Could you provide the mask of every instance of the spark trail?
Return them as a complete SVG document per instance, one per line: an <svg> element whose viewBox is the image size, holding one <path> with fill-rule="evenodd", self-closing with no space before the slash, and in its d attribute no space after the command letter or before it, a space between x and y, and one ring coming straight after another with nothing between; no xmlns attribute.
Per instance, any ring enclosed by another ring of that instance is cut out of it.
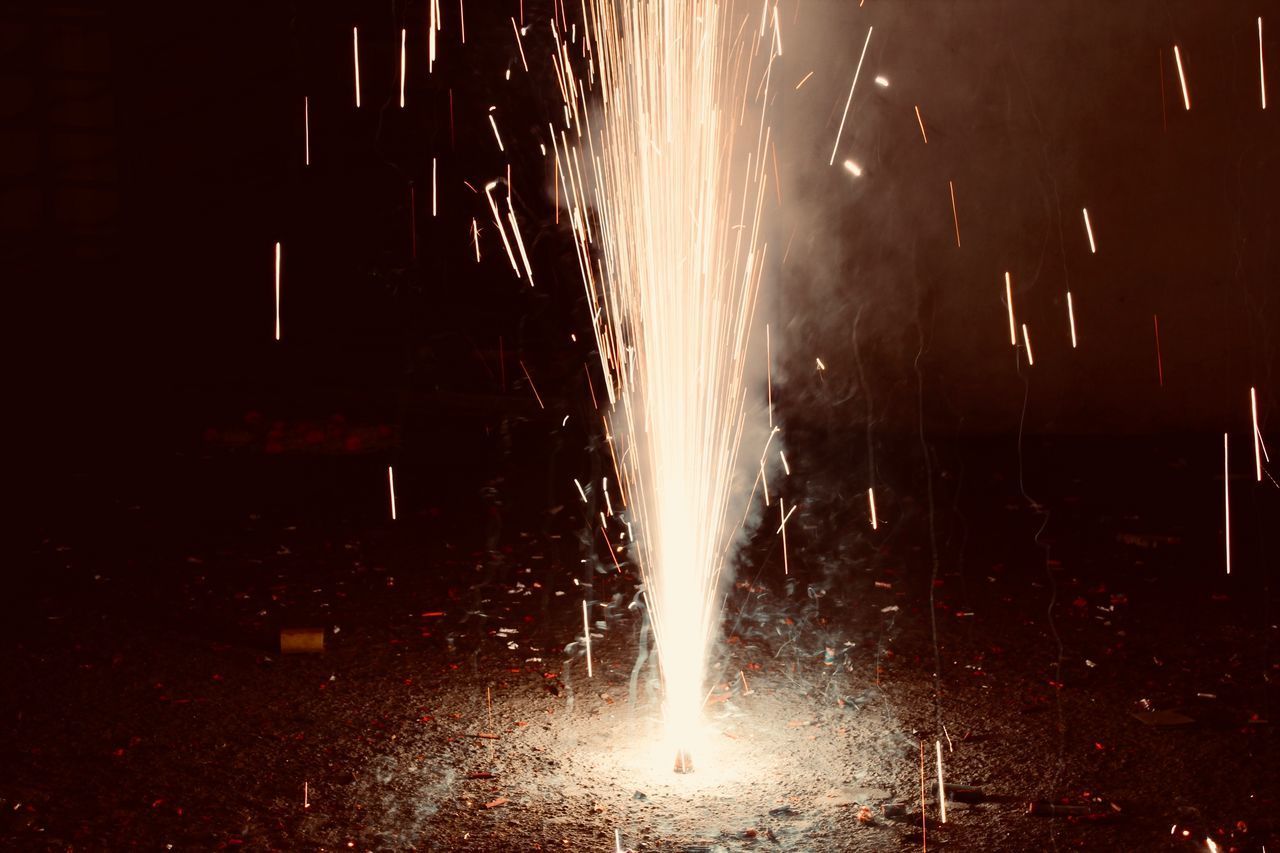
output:
<svg viewBox="0 0 1280 853"><path fill-rule="evenodd" d="M718 584L738 529L728 523L735 482L754 462L738 458L749 408L744 370L766 250L760 233L768 176L765 166L770 134L764 115L774 61L782 42L775 16L753 23L749 12L738 13L731 0L595 0L585 5L590 39L577 45L558 32L555 65L564 102L564 127L552 127L560 194L569 212L610 403L607 421L620 488L636 531L633 553L645 583L664 685L664 720L671 746L681 757L694 747L704 698L708 653L719 619Z"/></svg>

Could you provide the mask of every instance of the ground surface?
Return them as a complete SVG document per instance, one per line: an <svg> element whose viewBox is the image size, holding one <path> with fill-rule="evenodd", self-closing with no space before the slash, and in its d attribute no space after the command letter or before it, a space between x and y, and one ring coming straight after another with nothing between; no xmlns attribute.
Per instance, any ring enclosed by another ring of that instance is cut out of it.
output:
<svg viewBox="0 0 1280 853"><path fill-rule="evenodd" d="M1220 481L1200 438L1148 446L1110 442L1029 442L1021 484L1012 440L938 448L934 513L908 462L881 470L883 528L869 532L861 493L819 466L796 465L787 571L771 529L748 545L728 600L697 773L678 777L652 748L658 713L652 657L636 666L645 623L634 577L601 555L583 565L573 505L557 511L514 472L487 494L462 473L404 472L398 521L387 520L384 470L376 458L211 453L172 459L160 472L117 479L88 471L30 506L35 541L16 555L0 670L5 687L0 716L0 845L8 849L218 849L614 850L743 850L866 851L922 848L920 751L932 780L935 740L942 741L948 781L983 787L985 802L951 807L944 827L929 795L927 846L960 850L1204 850L1210 836L1224 849L1280 849L1274 722L1277 669L1267 518L1275 518L1275 491L1236 481L1234 576L1222 575ZM280 627L322 627L326 653L282 657L275 646ZM1090 817L1028 817L1029 801L1090 805ZM594 678L586 679L580 607L592 602ZM1148 725L1134 713L1179 710L1192 720L1183 726ZM881 805L902 801L905 814L887 818Z"/></svg>

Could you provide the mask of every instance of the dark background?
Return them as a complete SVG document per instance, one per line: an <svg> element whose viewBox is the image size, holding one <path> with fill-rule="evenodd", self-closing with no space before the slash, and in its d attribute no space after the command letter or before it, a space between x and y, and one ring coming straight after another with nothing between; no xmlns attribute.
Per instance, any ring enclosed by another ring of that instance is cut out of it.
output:
<svg viewBox="0 0 1280 853"><path fill-rule="evenodd" d="M331 416L399 425L456 421L432 394L488 395L523 390L518 358L551 396L580 396L586 351L567 336L584 331L575 269L563 233L553 225L537 129L548 119L550 79L522 73L507 18L520 10L516 0L468 7L468 46L459 45L450 7L435 74L425 73L425 4L227 3L197 15L157 4L49 3L7 8L3 18L4 238L19 420L44 469L171 450L256 410L268 417ZM1264 420L1274 401L1276 119L1258 106L1255 7L1195 3L912 3L855 9L852 4L814 4L791 22L779 79L815 78L776 103L786 204L773 230L774 260L791 247L762 308L778 330L783 404L798 421L810 417L814 355L830 366L826 378L879 405L843 411L840 419L914 428L917 410L914 363L919 349L927 424L935 432L1015 432L1024 392L1006 339L1001 274L1013 270L1019 319L1029 322L1038 359L1025 427L1047 433L1247 432L1247 387L1259 386ZM497 105L540 286L513 281L499 245L485 242L485 263L470 262L470 217L488 218L480 186L505 170L484 115ZM856 185L824 162L866 23L877 25L842 151L868 167ZM283 343L271 341L272 242L284 242ZM410 28L408 110L395 108L399 25ZM363 109L352 109L350 25L361 27ZM1194 109L1183 111L1170 48L1182 45ZM1081 349L1068 350L1064 291L1074 293ZM312 167L302 166L302 96L310 96ZM430 157L439 157L441 216L429 217ZM955 248L946 181L955 181L964 248ZM1157 385L1152 315L1159 314L1166 385ZM1089 206L1100 250L1090 257L1078 209ZM409 184L417 185L417 260L410 253ZM852 324L857 311L865 380L855 380ZM550 41L534 26L526 38L527 53L545 56ZM918 103L931 133L924 146L911 108ZM888 90L870 84L875 73L892 79Z"/></svg>

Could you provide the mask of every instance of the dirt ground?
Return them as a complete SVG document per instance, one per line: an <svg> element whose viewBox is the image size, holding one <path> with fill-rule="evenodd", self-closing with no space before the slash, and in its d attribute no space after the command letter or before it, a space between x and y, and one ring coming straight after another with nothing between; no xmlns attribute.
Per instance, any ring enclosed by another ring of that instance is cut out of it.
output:
<svg viewBox="0 0 1280 853"><path fill-rule="evenodd" d="M1033 442L1024 450L1022 487L1011 442L952 444L937 451L934 505L908 474L883 469L882 529L870 531L859 492L817 465L792 472L801 509L789 528L787 566L770 525L744 548L726 604L696 772L678 776L658 744L657 674L635 573L600 552L584 563L576 508L550 506L514 472L488 491L461 472L399 471L400 517L387 518L384 463L371 457L186 456L132 480L87 472L31 506L35 538L15 554L0 671L5 687L0 708L0 846L16 850L174 849L804 851L949 850L1208 850L1280 849L1274 720L1278 667L1268 518L1275 519L1275 492L1237 483L1233 576L1224 576L1211 440L1160 444ZM931 791L940 741L948 783L981 787L981 803L951 803L943 825ZM281 627L319 627L324 654L280 655ZM591 608L593 677L587 678L580 612L584 597ZM1081 815L1029 816L1031 801L1086 807ZM920 812L923 759L927 826Z"/></svg>

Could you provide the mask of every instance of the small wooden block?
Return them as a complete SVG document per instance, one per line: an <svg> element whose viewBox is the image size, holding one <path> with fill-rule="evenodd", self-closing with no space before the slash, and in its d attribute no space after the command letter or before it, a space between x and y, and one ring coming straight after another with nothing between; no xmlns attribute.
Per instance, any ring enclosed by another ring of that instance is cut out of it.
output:
<svg viewBox="0 0 1280 853"><path fill-rule="evenodd" d="M282 654L294 654L323 653L325 649L324 640L324 630L320 628L281 628L280 633L280 650Z"/></svg>

